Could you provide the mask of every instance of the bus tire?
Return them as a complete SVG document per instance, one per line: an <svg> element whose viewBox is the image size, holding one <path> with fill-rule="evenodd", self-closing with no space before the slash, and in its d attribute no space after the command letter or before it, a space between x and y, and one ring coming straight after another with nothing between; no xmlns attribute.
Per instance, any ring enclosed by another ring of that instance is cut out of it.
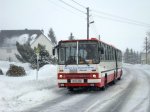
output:
<svg viewBox="0 0 150 112"><path fill-rule="evenodd" d="M121 73L119 78L118 79L118 80L122 80L121 79L123 72L121 69Z"/></svg>
<svg viewBox="0 0 150 112"><path fill-rule="evenodd" d="M73 92L74 90L74 88L70 87L66 88L69 90L67 91Z"/></svg>
<svg viewBox="0 0 150 112"><path fill-rule="evenodd" d="M114 70L114 78L112 82L114 84L116 84L116 72Z"/></svg>

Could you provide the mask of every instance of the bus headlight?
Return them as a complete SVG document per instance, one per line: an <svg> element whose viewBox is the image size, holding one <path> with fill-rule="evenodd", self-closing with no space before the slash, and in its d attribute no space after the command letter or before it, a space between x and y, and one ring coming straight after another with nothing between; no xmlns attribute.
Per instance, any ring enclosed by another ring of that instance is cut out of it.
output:
<svg viewBox="0 0 150 112"><path fill-rule="evenodd" d="M63 78L63 75L59 75L59 78Z"/></svg>
<svg viewBox="0 0 150 112"><path fill-rule="evenodd" d="M96 78L96 76L97 75L93 74L93 78Z"/></svg>

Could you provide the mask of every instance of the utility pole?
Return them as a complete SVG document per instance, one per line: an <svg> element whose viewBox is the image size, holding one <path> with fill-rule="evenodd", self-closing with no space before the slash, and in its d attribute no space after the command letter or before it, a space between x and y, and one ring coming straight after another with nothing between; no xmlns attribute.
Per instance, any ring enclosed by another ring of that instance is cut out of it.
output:
<svg viewBox="0 0 150 112"><path fill-rule="evenodd" d="M148 46L148 41L146 36L145 40L146 38L146 65L147 63L147 58Z"/></svg>
<svg viewBox="0 0 150 112"><path fill-rule="evenodd" d="M99 36L99 41L100 39L100 34Z"/></svg>
<svg viewBox="0 0 150 112"><path fill-rule="evenodd" d="M85 8L87 9L87 41L89 38L89 7Z"/></svg>
<svg viewBox="0 0 150 112"><path fill-rule="evenodd" d="M94 23L94 21L91 21L90 23L89 19L90 15L89 14L89 7L85 8L87 9L87 41L89 38L89 28L90 24Z"/></svg>

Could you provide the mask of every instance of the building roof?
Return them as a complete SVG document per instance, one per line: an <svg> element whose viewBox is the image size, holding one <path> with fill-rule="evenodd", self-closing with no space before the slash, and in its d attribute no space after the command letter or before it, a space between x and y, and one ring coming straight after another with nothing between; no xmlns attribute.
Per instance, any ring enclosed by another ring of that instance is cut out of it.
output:
<svg viewBox="0 0 150 112"><path fill-rule="evenodd" d="M53 45L54 45L51 40L51 39L46 36L42 33L41 35L40 33L39 37L38 35L36 39L35 39L30 43L31 45L34 44L35 41L42 35Z"/></svg>
<svg viewBox="0 0 150 112"><path fill-rule="evenodd" d="M16 45L16 40L17 42L19 37L20 39L20 41L25 41L25 37L27 39L33 35L34 35L38 36L42 34L42 30L30 30L27 29L23 30L1 30L0 33L0 47L11 47Z"/></svg>

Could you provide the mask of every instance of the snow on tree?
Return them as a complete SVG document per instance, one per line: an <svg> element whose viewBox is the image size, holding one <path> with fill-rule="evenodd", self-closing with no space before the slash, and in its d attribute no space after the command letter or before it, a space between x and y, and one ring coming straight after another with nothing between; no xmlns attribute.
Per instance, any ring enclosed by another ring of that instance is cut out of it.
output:
<svg viewBox="0 0 150 112"><path fill-rule="evenodd" d="M1 68L0 71L0 75L3 75L3 72Z"/></svg>
<svg viewBox="0 0 150 112"><path fill-rule="evenodd" d="M28 42L24 44L21 45L19 42L16 42L16 46L19 53L20 54L15 54L17 59L22 62L25 63L25 62L30 63L31 63L35 62L36 58L36 55L34 51L31 47L29 43Z"/></svg>
<svg viewBox="0 0 150 112"><path fill-rule="evenodd" d="M28 42L22 45L17 42L16 45L17 49L19 53L20 54L15 54L17 59L22 62L25 63L25 62L30 63L32 68L34 69L37 68L37 58L36 49L40 50L39 51L39 60L38 58L39 63L39 67L41 67L45 65L46 64L50 63L55 64L57 63L57 59L53 58L55 57L50 56L48 51L46 50L44 45L38 44L38 46L33 49L31 47L29 43Z"/></svg>
<svg viewBox="0 0 150 112"><path fill-rule="evenodd" d="M11 64L10 67L6 73L7 76L18 76L16 77L21 76L27 75L26 74L25 69L23 67L14 65L15 64Z"/></svg>
<svg viewBox="0 0 150 112"><path fill-rule="evenodd" d="M39 61L38 59L39 63L39 67L41 67L45 65L46 64L50 63L50 56L47 50L46 50L44 45L38 44L37 48L35 46L34 51L37 50L35 49L39 49Z"/></svg>

